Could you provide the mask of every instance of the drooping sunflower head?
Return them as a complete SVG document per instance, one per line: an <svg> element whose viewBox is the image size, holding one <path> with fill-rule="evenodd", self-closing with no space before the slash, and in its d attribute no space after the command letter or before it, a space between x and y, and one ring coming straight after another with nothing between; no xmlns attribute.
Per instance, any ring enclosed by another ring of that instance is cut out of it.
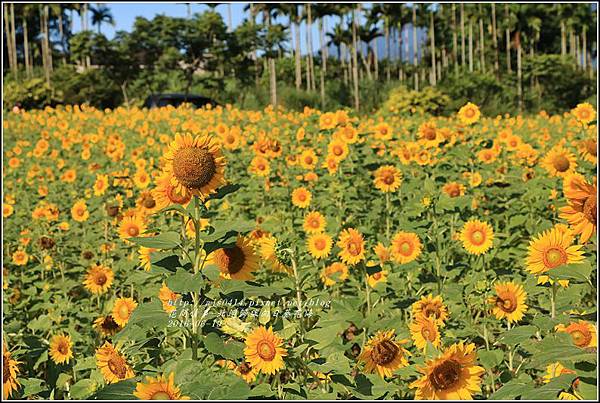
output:
<svg viewBox="0 0 600 403"><path fill-rule="evenodd" d="M248 383L252 383L256 378L259 372L257 368L254 368L248 361L244 361L237 365L234 364L233 372L244 379Z"/></svg>
<svg viewBox="0 0 600 403"><path fill-rule="evenodd" d="M384 193L396 191L402 182L402 173L396 168L392 165L384 165L375 170L374 175L374 183L376 188Z"/></svg>
<svg viewBox="0 0 600 403"><path fill-rule="evenodd" d="M292 195L292 204L297 207L302 208L307 208L310 204L312 196L310 191L303 187L300 187L293 190Z"/></svg>
<svg viewBox="0 0 600 403"><path fill-rule="evenodd" d="M135 391L132 394L141 400L189 400L189 396L182 396L179 387L174 384L174 373L170 373L168 377L163 374L158 376L155 378L147 376L145 382L137 382Z"/></svg>
<svg viewBox="0 0 600 403"><path fill-rule="evenodd" d="M165 171L171 175L171 183L179 194L185 194L190 193L204 199L214 192L218 188L226 183L224 176L225 160L222 156L218 143L213 138L206 135L202 136L193 136L187 132L186 134L177 134L164 156L165 166Z"/></svg>
<svg viewBox="0 0 600 403"><path fill-rule="evenodd" d="M492 247L494 235L492 227L488 223L478 220L469 220L464 226L459 236L464 248L466 249L468 253L476 255L484 254Z"/></svg>
<svg viewBox="0 0 600 403"><path fill-rule="evenodd" d="M551 176L564 177L574 172L577 167L577 160L575 155L561 145L556 145L545 156L542 161L542 165Z"/></svg>
<svg viewBox="0 0 600 403"><path fill-rule="evenodd" d="M259 326L247 336L245 341L246 347L244 351L246 360L252 367L261 372L267 374L274 374L285 366L283 359L287 355L287 351L283 346L283 341L278 335L274 333L271 327L267 328Z"/></svg>
<svg viewBox="0 0 600 403"><path fill-rule="evenodd" d="M49 353L52 360L57 364L69 363L69 360L73 358L71 336L63 334L59 334L52 337L50 341L50 351Z"/></svg>
<svg viewBox="0 0 600 403"><path fill-rule="evenodd" d="M323 268L320 275L321 279L325 286L331 286L337 283L345 280L348 276L348 267L343 263L339 262L335 262L324 268Z"/></svg>
<svg viewBox="0 0 600 403"><path fill-rule="evenodd" d="M138 251L139 255L139 261L142 268L146 271L150 271L151 270L152 260L151 262L152 253L156 252L159 249L145 247L141 246Z"/></svg>
<svg viewBox="0 0 600 403"><path fill-rule="evenodd" d="M114 383L134 377L135 375L132 369L128 364L124 356L109 342L105 342L104 345L96 350L96 363L107 383Z"/></svg>
<svg viewBox="0 0 600 403"><path fill-rule="evenodd" d="M209 254L207 259L207 263L216 265L219 269L223 278L238 280L249 280L253 278L253 272L257 270L259 263L259 259L255 253L250 240L241 236L237 237L236 244L231 247L218 249Z"/></svg>
<svg viewBox="0 0 600 403"><path fill-rule="evenodd" d="M104 337L108 337L112 336L122 329L122 327L116 323L112 315L108 313L108 315L97 318L94 322L93 328Z"/></svg>
<svg viewBox="0 0 600 403"><path fill-rule="evenodd" d="M575 374L576 372L563 366L560 362L550 363L546 368L546 373L543 377L543 383L549 383L552 379L564 374Z"/></svg>
<svg viewBox="0 0 600 403"><path fill-rule="evenodd" d="M597 184L595 176L592 184L588 182L582 175L568 175L564 181L563 188L565 195L568 199L568 205L560 208L560 218L566 219L569 222L573 235L580 235L580 242L585 243L589 240L596 231L597 225Z"/></svg>
<svg viewBox="0 0 600 403"><path fill-rule="evenodd" d="M362 234L353 228L349 228L341 231L337 245L340 249L339 256L343 263L353 265L365 259L365 255L364 240Z"/></svg>
<svg viewBox="0 0 600 403"><path fill-rule="evenodd" d="M409 341L405 340L396 341L395 332L393 329L388 331L380 331L373 337L368 342L358 357L359 362L365 363L364 372L369 373L377 372L383 378L392 376L393 372L398 369L407 366L408 362L407 357L411 354L401 346Z"/></svg>
<svg viewBox="0 0 600 403"><path fill-rule="evenodd" d="M175 303L180 298L180 294L178 294L169 289L165 283L163 282L162 286L159 292L158 296L163 305L163 309L168 313L170 313L176 310Z"/></svg>
<svg viewBox="0 0 600 403"><path fill-rule="evenodd" d="M561 324L556 327L556 330L560 332L567 332L571 337L574 345L581 348L597 347L597 335L596 326L592 323L581 320L570 323L567 327Z"/></svg>
<svg viewBox="0 0 600 403"><path fill-rule="evenodd" d="M411 384L410 388L416 388L415 400L472 400L474 394L480 392L481 377L485 371L482 367L476 365L475 344L465 345L461 342L448 347L438 358L427 361L425 367L419 367L418 370L423 376Z"/></svg>
<svg viewBox="0 0 600 403"><path fill-rule="evenodd" d="M533 275L539 275L547 272L554 268L567 264L579 263L584 260L583 251L581 251L582 245L572 245L573 241L573 234L570 232L561 231L560 228L554 227L533 238L530 242L528 249L528 255L526 259L526 267Z"/></svg>
<svg viewBox="0 0 600 403"><path fill-rule="evenodd" d="M459 120L464 124L469 125L478 121L481 114L478 106L468 101L468 103L459 109L458 116Z"/></svg>
<svg viewBox="0 0 600 403"><path fill-rule="evenodd" d="M13 392L17 390L20 384L17 378L17 375L20 371L18 367L19 361L12 358L12 356L5 343L3 343L3 362L2 366L3 372L3 395L4 399L8 399L12 394Z"/></svg>
<svg viewBox="0 0 600 403"><path fill-rule="evenodd" d="M326 258L329 254L331 250L332 244L332 240L330 236L324 233L315 233L311 234L307 240L307 248L311 256L316 259L321 259Z"/></svg>
<svg viewBox="0 0 600 403"><path fill-rule="evenodd" d="M441 338L437 322L433 316L428 317L421 315L416 317L414 321L409 326L412 338L416 347L422 350L426 349L428 342L432 344L435 348L439 348L441 344Z"/></svg>
<svg viewBox="0 0 600 403"><path fill-rule="evenodd" d="M417 234L409 232L401 231L395 234L391 242L391 257L393 261L402 264L408 263L419 257L422 249L422 244Z"/></svg>
<svg viewBox="0 0 600 403"><path fill-rule="evenodd" d="M448 312L446 307L441 296L434 297L430 294L423 297L412 305L412 312L414 317L416 318L420 316L433 317L438 325L443 326L445 321L448 316Z"/></svg>
<svg viewBox="0 0 600 403"><path fill-rule="evenodd" d="M306 215L303 223L303 227L304 231L310 234L315 233L319 233L324 231L326 223L325 217L321 213L317 211L313 211Z"/></svg>
<svg viewBox="0 0 600 403"><path fill-rule="evenodd" d="M382 265L384 263L391 259L391 247L387 247L380 242L378 242L376 246L372 249Z"/></svg>
<svg viewBox="0 0 600 403"><path fill-rule="evenodd" d="M94 294L102 294L106 293L113 283L114 275L113 271L109 267L97 264L93 266L88 270L84 283L85 288Z"/></svg>
<svg viewBox="0 0 600 403"><path fill-rule="evenodd" d="M381 270L379 271L369 275L367 279L368 284L371 288L375 288L378 284L386 282L388 273L390 273L386 270ZM376 262L371 261L367 263L368 268L369 267L377 266Z"/></svg>
<svg viewBox="0 0 600 403"><path fill-rule="evenodd" d="M578 148L582 157L587 161L593 164L597 164L597 160L598 146L597 138L588 138L579 142Z"/></svg>
<svg viewBox="0 0 600 403"><path fill-rule="evenodd" d="M271 235L267 235L260 238L256 247L257 251L260 256L265 262L269 268L275 272L282 272L291 273L291 268L283 262L280 259L277 252L278 248L278 244L277 239Z"/></svg>
<svg viewBox="0 0 600 403"><path fill-rule="evenodd" d="M513 282L508 282L504 283L497 283L495 286L495 291L496 295L489 298L488 302L492 305L492 312L498 320L506 318L510 323L516 322L522 319L527 308L526 301L527 294L521 285Z"/></svg>
<svg viewBox="0 0 600 403"><path fill-rule="evenodd" d="M132 313L136 308L138 304L131 298L122 298L124 297L116 299L112 312L112 316L115 321L119 326L124 327L127 323Z"/></svg>

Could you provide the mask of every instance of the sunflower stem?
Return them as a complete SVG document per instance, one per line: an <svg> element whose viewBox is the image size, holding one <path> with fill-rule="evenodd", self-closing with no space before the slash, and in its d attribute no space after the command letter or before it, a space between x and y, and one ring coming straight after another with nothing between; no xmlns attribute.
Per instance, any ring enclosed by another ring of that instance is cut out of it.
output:
<svg viewBox="0 0 600 403"><path fill-rule="evenodd" d="M289 252L295 281L296 294L298 309L300 312L302 308L302 300L300 284L300 280L297 268L297 264L294 255L294 253L290 250ZM303 321L302 315L299 320L300 328L302 334L304 331Z"/></svg>
<svg viewBox="0 0 600 403"><path fill-rule="evenodd" d="M556 300L555 302L557 290L556 283L556 281L553 281L551 291L551 318L554 319L555 319L556 315Z"/></svg>
<svg viewBox="0 0 600 403"><path fill-rule="evenodd" d="M365 270L365 281L364 279L365 285L366 298L367 308L367 315L370 315L371 311L370 292L368 281L368 277L369 277L366 267L366 265L363 265L363 266Z"/></svg>
<svg viewBox="0 0 600 403"><path fill-rule="evenodd" d="M390 234L390 213L391 215L390 206L390 196L389 192L385 192L386 204L386 238L389 242Z"/></svg>

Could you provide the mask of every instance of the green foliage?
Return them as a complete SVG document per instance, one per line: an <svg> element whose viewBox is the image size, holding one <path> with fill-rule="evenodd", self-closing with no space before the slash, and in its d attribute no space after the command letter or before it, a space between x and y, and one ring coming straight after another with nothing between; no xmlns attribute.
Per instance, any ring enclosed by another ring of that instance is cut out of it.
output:
<svg viewBox="0 0 600 403"><path fill-rule="evenodd" d="M435 115L440 113L445 106L449 103L450 99L438 89L431 87L427 87L421 91L411 90L404 86L398 86L390 91L390 95L382 107L382 111L395 115L405 115L430 113Z"/></svg>
<svg viewBox="0 0 600 403"><path fill-rule="evenodd" d="M22 81L17 81L11 75L5 76L3 95L3 109L10 109L15 105L20 104L22 108L29 109L42 108L47 105L54 105L60 102L63 98L62 90L54 90L49 86L44 78L38 77Z"/></svg>

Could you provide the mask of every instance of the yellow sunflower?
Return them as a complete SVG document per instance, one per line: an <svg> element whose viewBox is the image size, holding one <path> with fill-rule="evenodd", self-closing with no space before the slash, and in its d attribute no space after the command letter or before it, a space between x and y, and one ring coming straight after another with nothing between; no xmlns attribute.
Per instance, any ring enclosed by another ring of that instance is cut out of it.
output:
<svg viewBox="0 0 600 403"><path fill-rule="evenodd" d="M595 120L596 116L596 112L591 104L587 103L580 103L570 112L582 123L587 124Z"/></svg>
<svg viewBox="0 0 600 403"><path fill-rule="evenodd" d="M563 190L567 199L568 205L560 208L560 212L559 217L568 221L574 236L580 234L580 242L585 243L590 239L597 229L597 187L596 178L594 178L593 184L588 183L581 175L567 176L564 181Z"/></svg>
<svg viewBox="0 0 600 403"><path fill-rule="evenodd" d="M385 193L389 192L393 192L398 189L402 182L402 173L398 169L391 165L384 165L375 170L374 174L374 183L376 188L381 191Z"/></svg>
<svg viewBox="0 0 600 403"><path fill-rule="evenodd" d="M171 175L171 183L179 194L190 193L204 199L226 183L224 176L225 160L222 156L218 143L211 137L207 135L195 137L188 133L186 134L177 134L163 157L165 164L165 171Z"/></svg>
<svg viewBox="0 0 600 403"><path fill-rule="evenodd" d="M484 254L492 247L494 236L493 229L488 223L478 220L470 220L465 223L459 237L468 253L476 255Z"/></svg>
<svg viewBox="0 0 600 403"><path fill-rule="evenodd" d="M409 341L407 340L395 340L395 332L393 329L388 331L380 331L373 337L367 343L358 357L358 361L365 364L364 369L365 373L372 373L377 372L381 378L391 377L393 372L400 368L408 366L407 356L411 353L401 346Z"/></svg>
<svg viewBox="0 0 600 403"><path fill-rule="evenodd" d="M300 163L301 167L307 170L312 170L316 167L318 160L317 156L314 150L310 149L305 149L301 154L299 158Z"/></svg>
<svg viewBox="0 0 600 403"><path fill-rule="evenodd" d="M93 187L95 197L96 196L103 196L106 191L109 185L108 175L102 174L97 174L96 179L96 180Z"/></svg>
<svg viewBox="0 0 600 403"><path fill-rule="evenodd" d="M277 244L277 240L273 235L268 235L260 238L257 242L256 248L260 256L269 268L275 272L282 272L291 273L291 268L287 267L281 262L277 256L276 252Z"/></svg>
<svg viewBox="0 0 600 403"><path fill-rule="evenodd" d="M12 356L5 343L3 343L3 365L2 363L3 371L3 397L5 400L12 396L12 393L18 389L20 385L19 381L17 379L17 375L20 371L18 365L20 362L12 358Z"/></svg>
<svg viewBox="0 0 600 403"><path fill-rule="evenodd" d="M368 276L367 280L368 284L371 288L375 288L378 284L387 282L387 275L390 273L386 270L381 270Z"/></svg>
<svg viewBox="0 0 600 403"><path fill-rule="evenodd" d="M283 340L273 332L271 327L267 328L260 326L250 333L245 340L246 347L244 351L246 360L252 367L261 372L267 374L274 374L285 366L283 359L287 355L287 351L283 346Z"/></svg>
<svg viewBox="0 0 600 403"><path fill-rule="evenodd" d="M227 279L242 280L250 280L254 277L252 273L258 269L259 259L256 255L249 239L245 238L240 235L237 239L235 245L229 248L224 248L218 249L210 253L207 259L207 264L213 264L219 268L222 277Z"/></svg>
<svg viewBox="0 0 600 403"><path fill-rule="evenodd" d="M478 106L468 101L468 103L459 109L458 116L459 120L464 124L469 125L474 123L478 121L481 115Z"/></svg>
<svg viewBox="0 0 600 403"><path fill-rule="evenodd" d="M576 171L577 164L577 160L575 155L561 145L556 145L548 152L541 162L541 164L551 176L564 177Z"/></svg>
<svg viewBox="0 0 600 403"><path fill-rule="evenodd" d="M180 297L180 294L178 294L169 289L163 281L162 287L159 291L158 296L163 305L163 309L168 313L170 313L176 310L175 303Z"/></svg>
<svg viewBox="0 0 600 403"><path fill-rule="evenodd" d="M597 164L598 143L596 138L588 138L579 142L578 147L580 153L583 159L595 165Z"/></svg>
<svg viewBox="0 0 600 403"><path fill-rule="evenodd" d="M104 337L108 337L112 336L118 332L123 328L116 323L112 315L108 314L109 315L99 317L94 321L93 328Z"/></svg>
<svg viewBox="0 0 600 403"><path fill-rule="evenodd" d="M50 343L50 347L49 354L54 363L59 364L67 363L68 365L70 359L73 358L72 346L71 337L68 335L60 334L52 337Z"/></svg>
<svg viewBox="0 0 600 403"><path fill-rule="evenodd" d="M331 250L332 244L332 240L330 236L324 233L316 233L309 236L307 240L307 248L311 256L316 259L321 259L326 258L329 254Z"/></svg>
<svg viewBox="0 0 600 403"><path fill-rule="evenodd" d="M322 269L320 276L322 281L325 286L331 286L337 283L345 280L348 276L348 267L344 264L339 262L335 262L330 265Z"/></svg>
<svg viewBox="0 0 600 403"><path fill-rule="evenodd" d="M270 173L270 166L269 161L265 158L261 156L255 156L252 160L248 169L249 172L261 177L267 177Z"/></svg>
<svg viewBox="0 0 600 403"><path fill-rule="evenodd" d="M29 260L29 255L23 250L16 250L12 255L12 260L15 265L20 266L26 265Z"/></svg>
<svg viewBox="0 0 600 403"><path fill-rule="evenodd" d="M432 121L421 124L418 130L419 140L423 145L424 147L428 148L437 147L440 143L444 141L443 135L437 130L435 122Z"/></svg>
<svg viewBox="0 0 600 403"><path fill-rule="evenodd" d="M383 264L391 259L391 247L387 247L385 246L380 242L378 242L376 246L372 249L380 262L380 264Z"/></svg>
<svg viewBox="0 0 600 403"><path fill-rule="evenodd" d="M412 338L416 347L421 350L425 350L429 341L437 350L441 345L441 339L438 325L433 317L428 317L421 315L416 317L414 321L409 326Z"/></svg>
<svg viewBox="0 0 600 403"><path fill-rule="evenodd" d="M107 383L115 383L127 379L133 378L135 375L125 358L111 343L105 341L104 345L96 350L96 363Z"/></svg>
<svg viewBox="0 0 600 403"><path fill-rule="evenodd" d="M141 400L189 400L189 396L182 396L179 387L174 384L174 373L171 373L167 378L164 374L158 376L155 378L147 376L146 378L146 382L140 382L136 383L136 389L132 394Z"/></svg>
<svg viewBox="0 0 600 403"><path fill-rule="evenodd" d="M455 182L449 182L443 186L442 191L452 198L462 196L465 194L465 186L459 183Z"/></svg>
<svg viewBox="0 0 600 403"><path fill-rule="evenodd" d="M156 208L160 210L173 204L187 205L191 199L191 195L188 191L178 192L173 184L171 184L171 174L163 172L156 180L156 186L152 191L152 195L156 203Z"/></svg>
<svg viewBox="0 0 600 403"><path fill-rule="evenodd" d="M576 372L563 366L560 362L550 363L546 368L546 373L543 377L543 383L549 383L552 379L564 374L575 374Z"/></svg>
<svg viewBox="0 0 600 403"><path fill-rule="evenodd" d="M71 210L71 214L73 219L78 222L86 222L89 217L89 211L87 210L87 206L85 201L84 199L80 199L72 206Z"/></svg>
<svg viewBox="0 0 600 403"><path fill-rule="evenodd" d="M522 319L527 308L526 301L527 294L521 285L514 282L495 283L495 291L496 295L489 298L488 302L493 306L492 311L497 319L502 319L506 318L509 323L517 322Z"/></svg>
<svg viewBox="0 0 600 403"><path fill-rule="evenodd" d="M391 126L389 124L382 122L372 128L372 130L374 133L374 138L378 140L384 140L382 141L391 140L393 136L393 130Z"/></svg>
<svg viewBox="0 0 600 403"><path fill-rule="evenodd" d="M363 235L353 228L349 228L341 231L337 245L341 249L338 255L343 263L351 265L356 264L365 259L365 252Z"/></svg>
<svg viewBox="0 0 600 403"><path fill-rule="evenodd" d="M346 125L346 126L339 128L337 132L336 131L336 136L340 138L348 144L355 144L359 139L358 131L352 126L350 125Z"/></svg>
<svg viewBox="0 0 600 403"><path fill-rule="evenodd" d="M565 232L556 227L545 231L530 241L528 249L528 255L526 259L526 267L532 274L537 275L545 273L554 268L567 264L581 263L584 260L583 251L580 250L584 245L572 245L573 241L573 236L571 232Z"/></svg>
<svg viewBox="0 0 600 403"><path fill-rule="evenodd" d="M146 224L143 217L137 214L133 214L135 215L125 216L121 222L119 229L119 235L121 239L126 240L130 238L142 236L143 232L146 231Z"/></svg>
<svg viewBox="0 0 600 403"><path fill-rule="evenodd" d="M565 332L570 334L573 342L577 347L584 348L590 347L595 348L597 347L597 333L596 326L592 323L581 320L571 323L567 326L561 324L557 325L556 330L560 332Z"/></svg>
<svg viewBox="0 0 600 403"><path fill-rule="evenodd" d="M310 191L303 187L300 187L293 190L292 195L292 204L297 207L302 208L307 208L310 204L312 196Z"/></svg>
<svg viewBox="0 0 600 403"><path fill-rule="evenodd" d="M321 130L326 130L335 128L337 124L337 117L335 113L331 112L327 112L322 114L321 114L319 118L319 126Z"/></svg>
<svg viewBox="0 0 600 403"><path fill-rule="evenodd" d="M150 271L151 269L151 257L152 253L156 252L158 249L145 247L141 246L138 251L139 255L139 261L142 268L146 271Z"/></svg>
<svg viewBox="0 0 600 403"><path fill-rule="evenodd" d="M113 271L109 267L98 264L96 264L89 269L86 275L86 277L83 283L86 289L88 289L91 293L96 294L102 294L106 293L113 283L114 275Z"/></svg>
<svg viewBox="0 0 600 403"><path fill-rule="evenodd" d="M417 234L413 233L401 231L395 234L391 242L391 258L394 262L402 264L408 263L416 259L420 255L422 248L422 244Z"/></svg>
<svg viewBox="0 0 600 403"><path fill-rule="evenodd" d="M138 304L131 298L127 298L123 297L117 299L114 304L112 312L112 316L114 320L119 326L124 327L127 323L132 313L136 308Z"/></svg>
<svg viewBox="0 0 600 403"><path fill-rule="evenodd" d="M439 326L444 326L444 323L448 316L447 307L443 304L443 300L441 296L434 297L430 294L427 296L423 297L412 305L412 312L414 317L416 318L420 316L433 317Z"/></svg>
<svg viewBox="0 0 600 403"><path fill-rule="evenodd" d="M305 217L303 224L303 228L305 232L310 234L319 233L324 231L326 225L326 221L324 217L321 213L317 211L309 212Z"/></svg>
<svg viewBox="0 0 600 403"><path fill-rule="evenodd" d="M473 395L481 391L481 378L485 371L482 367L476 365L475 345L472 343L465 345L461 342L449 347L435 359L427 360L425 366L416 368L423 376L411 384L410 388L416 388L415 400L473 400Z"/></svg>
<svg viewBox="0 0 600 403"><path fill-rule="evenodd" d="M341 139L336 137L329 142L328 147L328 156L332 158L337 162L344 160L348 156L349 152L349 148L346 142Z"/></svg>

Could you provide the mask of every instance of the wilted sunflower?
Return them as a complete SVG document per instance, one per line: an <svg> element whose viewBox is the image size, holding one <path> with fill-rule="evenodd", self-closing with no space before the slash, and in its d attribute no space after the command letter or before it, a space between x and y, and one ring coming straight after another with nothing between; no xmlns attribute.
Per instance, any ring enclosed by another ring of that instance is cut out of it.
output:
<svg viewBox="0 0 600 403"><path fill-rule="evenodd" d="M365 252L363 235L353 228L349 228L344 230L340 233L337 245L341 250L338 254L343 263L353 265L365 259Z"/></svg>
<svg viewBox="0 0 600 403"><path fill-rule="evenodd" d="M584 260L583 251L580 250L584 245L572 245L573 241L573 233L561 231L559 228L555 227L546 231L531 240L528 249L528 255L526 259L526 267L532 274L537 275L545 273L554 268L567 264L580 263Z"/></svg>
<svg viewBox="0 0 600 403"><path fill-rule="evenodd" d="M283 346L283 340L273 332L271 327L267 328L260 326L250 333L245 340L246 347L244 351L247 362L254 368L266 374L274 374L285 366L283 359L287 355L287 351Z"/></svg>
<svg viewBox="0 0 600 403"><path fill-rule="evenodd" d="M465 193L465 186L457 182L450 182L446 184L445 184L442 189L444 193L446 193L449 197L454 198L454 197L463 196Z"/></svg>
<svg viewBox="0 0 600 403"><path fill-rule="evenodd" d="M71 337L68 335L60 334L52 337L50 343L49 354L54 363L59 364L67 363L68 365L70 359L73 358L72 346Z"/></svg>
<svg viewBox="0 0 600 403"><path fill-rule="evenodd" d="M580 103L570 112L582 123L587 124L593 121L596 117L596 113L593 106L588 103Z"/></svg>
<svg viewBox="0 0 600 403"><path fill-rule="evenodd" d="M240 235L237 239L235 245L231 247L218 249L210 253L207 259L207 264L213 264L219 268L222 277L227 279L242 280L249 280L253 278L253 272L258 270L259 260L254 251L250 240Z"/></svg>
<svg viewBox="0 0 600 403"><path fill-rule="evenodd" d="M596 326L592 323L581 320L576 322L572 322L567 326L560 324L556 326L556 330L560 332L566 332L570 335L574 344L578 347L582 348L593 347L597 347L597 335Z"/></svg>
<svg viewBox="0 0 600 403"><path fill-rule="evenodd" d="M579 175L567 176L564 181L563 189L569 205L560 208L560 217L568 221L574 236L580 234L580 241L585 244L597 230L597 189L596 178L594 178L593 184L588 183L583 176Z"/></svg>
<svg viewBox="0 0 600 403"><path fill-rule="evenodd" d="M116 323L112 315L108 313L108 315L97 318L94 322L93 326L95 330L105 337L109 337L112 336L122 329L122 327Z"/></svg>
<svg viewBox="0 0 600 403"><path fill-rule="evenodd" d="M514 282L495 283L495 289L496 295L489 298L488 302L493 306L492 311L497 319L502 319L506 318L509 323L517 322L522 319L527 308L526 301L527 294L521 285Z"/></svg>
<svg viewBox="0 0 600 403"><path fill-rule="evenodd" d="M127 379L133 378L135 375L125 358L111 343L105 341L104 345L96 350L96 363L107 383L115 383Z"/></svg>
<svg viewBox="0 0 600 403"><path fill-rule="evenodd" d="M414 399L421 400L472 400L475 393L481 392L480 384L481 378L485 371L482 367L476 365L475 345L471 343L466 345L461 342L451 346L435 359L427 361L425 367L417 367L423 376L411 384L410 388L417 388Z"/></svg>
<svg viewBox="0 0 600 403"><path fill-rule="evenodd" d="M169 289L165 283L163 282L161 289L160 288L158 296L162 304L163 308L168 314L176 310L175 303L180 297L180 294L178 294Z"/></svg>
<svg viewBox="0 0 600 403"><path fill-rule="evenodd" d="M234 365L233 372L237 375L241 377L248 383L252 383L256 378L259 372L257 368L255 368L247 361L243 361L238 365Z"/></svg>
<svg viewBox="0 0 600 403"><path fill-rule="evenodd" d="M305 232L310 234L323 232L325 228L326 223L325 219L321 213L317 211L309 212L305 217L303 224L303 228Z"/></svg>
<svg viewBox="0 0 600 403"><path fill-rule="evenodd" d="M169 206L171 204L176 204L185 205L191 201L191 194L185 191L181 192L177 191L175 186L171 183L171 177L169 173L163 173L156 179L156 186L152 191L152 195L156 203L156 208L159 210Z"/></svg>
<svg viewBox="0 0 600 403"><path fill-rule="evenodd" d="M564 177L574 172L577 166L577 160L574 154L560 145L556 145L548 152L541 162L541 164L551 176L557 176Z"/></svg>
<svg viewBox="0 0 600 403"><path fill-rule="evenodd" d="M468 253L476 255L484 254L492 247L494 235L492 227L488 223L478 220L470 220L465 223L459 237Z"/></svg>
<svg viewBox="0 0 600 403"><path fill-rule="evenodd" d="M177 134L164 155L165 169L171 176L171 184L175 186L175 190L180 194L190 193L204 199L214 192L218 188L226 183L224 176L225 160L216 141L207 135L195 137L188 133L186 134Z"/></svg>
<svg viewBox="0 0 600 403"><path fill-rule="evenodd" d="M441 344L441 339L438 325L433 317L428 317L421 315L416 317L414 321L409 326L412 338L416 347L421 350L425 350L429 341L435 348L439 348Z"/></svg>
<svg viewBox="0 0 600 403"><path fill-rule="evenodd" d="M416 259L420 255L422 248L422 244L417 234L413 233L401 231L395 234L391 242L391 258L394 262L402 264L408 263Z"/></svg>
<svg viewBox="0 0 600 403"><path fill-rule="evenodd" d="M385 165L380 167L374 171L374 183L376 188L384 193L393 192L398 189L402 182L402 173L398 169L391 165Z"/></svg>
<svg viewBox="0 0 600 403"><path fill-rule="evenodd" d="M443 300L441 296L433 297L430 293L427 297L423 297L412 305L412 312L414 317L417 318L418 316L433 317L438 325L443 326L446 319L447 319L448 315L447 309L443 303Z"/></svg>
<svg viewBox="0 0 600 403"><path fill-rule="evenodd" d="M140 382L136 383L136 389L132 394L141 400L189 400L189 396L182 396L179 387L174 384L174 373L170 373L168 378L163 374L158 376L155 378L147 376L145 382Z"/></svg>
<svg viewBox="0 0 600 403"><path fill-rule="evenodd" d="M3 362L2 366L3 372L3 397L5 400L12 396L12 393L17 390L20 385L19 381L17 379L17 375L20 371L18 365L20 362L12 358L10 351L9 352L5 343L3 343Z"/></svg>
<svg viewBox="0 0 600 403"><path fill-rule="evenodd" d="M89 269L86 275L86 277L83 283L86 289L88 289L91 293L96 294L102 294L106 293L113 283L114 275L113 271L109 267L98 264L96 264Z"/></svg>
<svg viewBox="0 0 600 403"><path fill-rule="evenodd" d="M474 123L478 121L480 117L480 111L477 105L470 102L460 108L458 113L458 117L461 123L469 125Z"/></svg>
<svg viewBox="0 0 600 403"><path fill-rule="evenodd" d="M407 356L411 353L401 346L409 341L405 340L395 341L394 329L387 331L380 331L368 341L361 353L358 357L358 361L365 364L364 373L370 373L377 372L383 378L392 376L392 373L396 370L403 367L408 366Z"/></svg>
<svg viewBox="0 0 600 403"><path fill-rule="evenodd" d="M87 206L85 200L81 199L75 203L71 209L71 214L73 219L78 222L86 222L89 217L89 211L87 210Z"/></svg>
<svg viewBox="0 0 600 403"><path fill-rule="evenodd" d="M316 233L309 236L307 240L307 248L311 256L316 259L321 259L326 258L329 254L331 250L332 244L332 240L330 236L324 233Z"/></svg>
<svg viewBox="0 0 600 403"><path fill-rule="evenodd" d="M128 216L125 216L122 221L119 228L119 235L121 239L126 240L130 238L142 236L141 234L147 229L143 216L136 214Z"/></svg>
<svg viewBox="0 0 600 403"><path fill-rule="evenodd" d="M116 323L122 327L126 325L132 313L136 308L138 304L131 298L126 298L122 297L117 299L114 304L112 315Z"/></svg>
<svg viewBox="0 0 600 403"><path fill-rule="evenodd" d="M322 269L320 276L325 286L331 286L337 283L345 280L348 276L348 267L343 263L339 262L335 262Z"/></svg>
<svg viewBox="0 0 600 403"><path fill-rule="evenodd" d="M297 207L302 208L307 208L310 204L312 196L310 191L303 187L300 187L293 190L292 195L292 204Z"/></svg>

